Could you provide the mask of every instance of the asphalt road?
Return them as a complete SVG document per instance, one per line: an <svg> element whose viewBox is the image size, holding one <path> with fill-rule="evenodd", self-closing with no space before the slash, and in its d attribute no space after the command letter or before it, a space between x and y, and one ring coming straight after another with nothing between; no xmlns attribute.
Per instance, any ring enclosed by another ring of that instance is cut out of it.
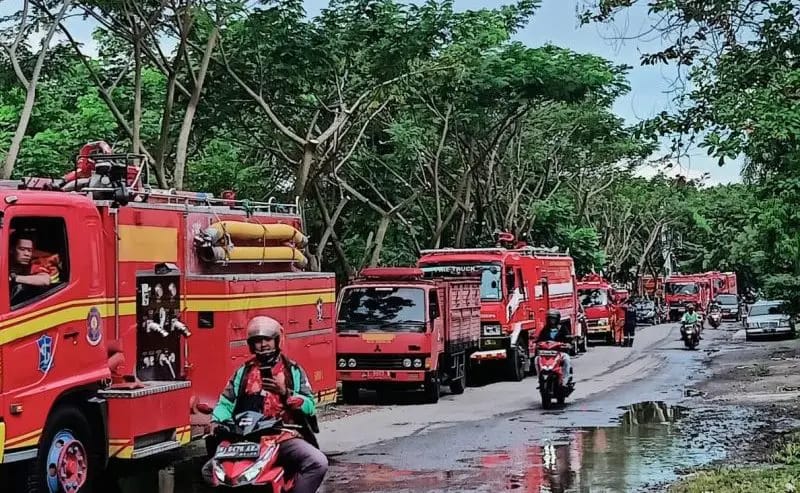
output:
<svg viewBox="0 0 800 493"><path fill-rule="evenodd" d="M717 458L721 452L710 447L695 454L666 424L679 417L682 409L674 406L695 383L703 379L709 356L724 339L725 331L705 329L699 350L685 350L676 324L639 328L633 348L596 346L573 360L576 389L562 409L542 410L535 376L519 382L500 382L477 388L469 388L461 396L446 396L434 405L391 405L326 423L319 438L323 449L333 460L325 492L504 491L508 490L561 492L574 491L632 491L653 481L672 479L673 467L687 467ZM622 422L636 422L637 428L620 429L620 415L627 410Z"/></svg>

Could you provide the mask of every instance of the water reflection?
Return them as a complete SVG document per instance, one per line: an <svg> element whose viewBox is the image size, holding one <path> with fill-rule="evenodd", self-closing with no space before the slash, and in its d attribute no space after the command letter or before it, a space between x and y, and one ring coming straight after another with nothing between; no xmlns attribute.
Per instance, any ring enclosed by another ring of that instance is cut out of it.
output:
<svg viewBox="0 0 800 493"><path fill-rule="evenodd" d="M626 407L617 426L572 429L556 436L554 440L517 446L499 450L454 451L464 458L459 462L464 465L453 470L402 470L383 464L332 461L324 493L379 492L432 492L447 491L480 492L515 491L531 493L604 492L636 491L650 484L657 484L673 480L678 469L699 465L723 457L725 452L721 445L696 447L693 443L693 435L686 430L688 410L658 402L645 402ZM175 493L212 493L199 479L200 460L182 462L175 465ZM144 476L128 477L118 481L119 493L157 492L159 479L157 471Z"/></svg>

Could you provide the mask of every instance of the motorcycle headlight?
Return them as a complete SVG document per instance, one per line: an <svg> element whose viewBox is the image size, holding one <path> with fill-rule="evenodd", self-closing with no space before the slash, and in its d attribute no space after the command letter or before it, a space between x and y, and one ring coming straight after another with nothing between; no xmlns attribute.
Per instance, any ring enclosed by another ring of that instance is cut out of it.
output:
<svg viewBox="0 0 800 493"><path fill-rule="evenodd" d="M340 358L338 361L338 367L340 368L344 368L347 366L347 362L344 358Z"/></svg>
<svg viewBox="0 0 800 493"><path fill-rule="evenodd" d="M278 447L273 444L260 458L243 473L239 482L240 483L244 482L249 483L256 479L261 472L273 457Z"/></svg>
<svg viewBox="0 0 800 493"><path fill-rule="evenodd" d="M405 358L404 360L403 358L402 364L404 368L409 368L412 366L412 362L411 359L407 358Z"/></svg>
<svg viewBox="0 0 800 493"><path fill-rule="evenodd" d="M503 333L500 324L484 324L482 327L482 336L499 336Z"/></svg>

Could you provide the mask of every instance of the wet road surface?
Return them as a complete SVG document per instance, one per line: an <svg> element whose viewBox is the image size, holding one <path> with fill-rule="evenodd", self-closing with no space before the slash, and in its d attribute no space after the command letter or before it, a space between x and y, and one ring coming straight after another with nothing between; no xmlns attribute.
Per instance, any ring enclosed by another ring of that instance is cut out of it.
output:
<svg viewBox="0 0 800 493"><path fill-rule="evenodd" d="M461 396L446 397L436 405L392 405L324 424L321 443L331 462L325 492L435 492L444 491L603 492L636 491L673 480L680 470L725 457L724 438L746 435L757 420L740 408L686 408L678 405L694 384L705 378L707 354L720 347L723 331L706 330L699 351L684 350L675 325L648 327L638 334L634 348L597 347L573 361L578 387L562 409L542 411L533 377L519 383L501 382L470 390ZM176 493L207 493L211 491L198 481L199 461L177 463L174 476ZM158 473L155 466L146 474L128 474L120 470L117 485L122 492L158 491ZM717 414L718 429L694 429L697 414Z"/></svg>

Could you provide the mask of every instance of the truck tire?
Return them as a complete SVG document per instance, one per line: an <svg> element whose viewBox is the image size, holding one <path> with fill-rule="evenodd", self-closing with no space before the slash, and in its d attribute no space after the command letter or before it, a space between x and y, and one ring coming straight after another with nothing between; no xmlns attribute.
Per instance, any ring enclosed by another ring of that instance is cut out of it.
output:
<svg viewBox="0 0 800 493"><path fill-rule="evenodd" d="M449 385L451 393L455 395L459 395L464 393L465 388L465 374L460 377L450 381Z"/></svg>
<svg viewBox="0 0 800 493"><path fill-rule="evenodd" d="M424 389L424 399L425 403L432 404L438 403L440 395L440 382L438 376L432 375L425 384Z"/></svg>
<svg viewBox="0 0 800 493"><path fill-rule="evenodd" d="M574 357L578 355L579 349L578 342L578 338L573 338L571 344L569 352L569 356Z"/></svg>
<svg viewBox="0 0 800 493"><path fill-rule="evenodd" d="M54 468L65 467L68 462L75 466L69 469L68 480L80 488L70 491L93 491L93 481L101 473L102 461L102 454L97 448L88 420L76 406L66 405L58 408L49 417L40 441L37 458L28 465L28 493L55 493L64 491L58 479L49 475L49 471ZM64 446L69 448L62 450Z"/></svg>
<svg viewBox="0 0 800 493"><path fill-rule="evenodd" d="M356 384L352 383L342 383L342 389L343 399L346 404L357 404L359 400L359 388Z"/></svg>
<svg viewBox="0 0 800 493"><path fill-rule="evenodd" d="M584 353L588 351L586 334L585 336L584 334L580 339L578 344L578 348L579 352Z"/></svg>
<svg viewBox="0 0 800 493"><path fill-rule="evenodd" d="M525 375L523 366L524 362L521 348L517 345L515 345L510 352L510 356L507 360L507 370L508 378L512 381L518 382L523 380Z"/></svg>

